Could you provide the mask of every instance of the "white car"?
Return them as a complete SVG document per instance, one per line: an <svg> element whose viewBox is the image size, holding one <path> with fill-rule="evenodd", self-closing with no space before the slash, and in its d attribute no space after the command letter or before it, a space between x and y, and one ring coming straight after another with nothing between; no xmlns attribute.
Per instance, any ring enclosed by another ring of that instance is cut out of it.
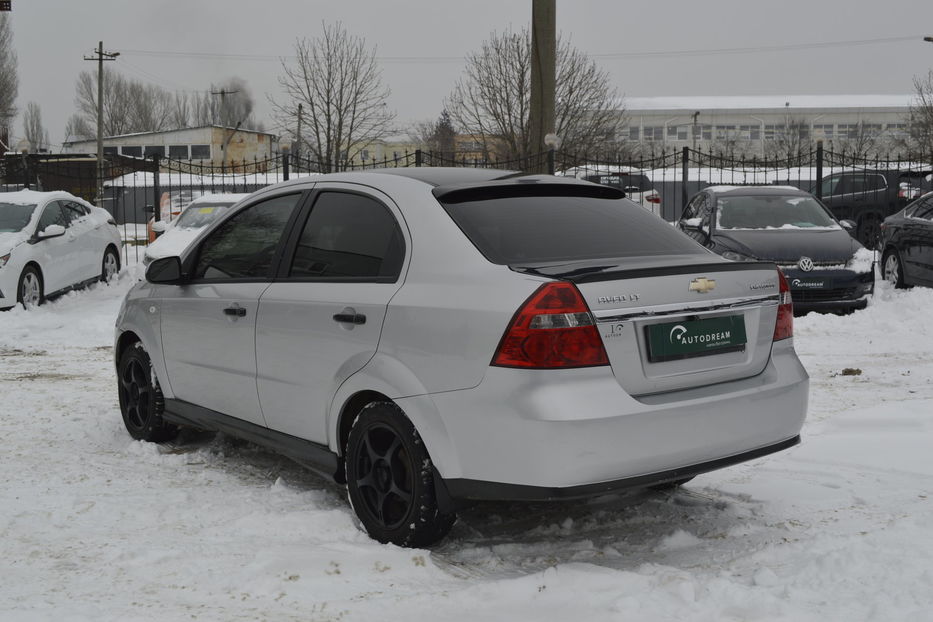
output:
<svg viewBox="0 0 933 622"><path fill-rule="evenodd" d="M66 192L39 192L24 190L10 193L0 193L0 309L10 308L19 303L28 308L42 304L46 298L94 281L111 279L119 272L121 240L115 222L107 211L96 207Z"/></svg>
<svg viewBox="0 0 933 622"><path fill-rule="evenodd" d="M229 208L250 194L226 193L228 194L207 194L197 198L187 205L175 220L169 222L161 221L153 223L153 230L160 236L146 248L142 262L147 265L156 258L178 255L195 239L202 230L215 220Z"/></svg>

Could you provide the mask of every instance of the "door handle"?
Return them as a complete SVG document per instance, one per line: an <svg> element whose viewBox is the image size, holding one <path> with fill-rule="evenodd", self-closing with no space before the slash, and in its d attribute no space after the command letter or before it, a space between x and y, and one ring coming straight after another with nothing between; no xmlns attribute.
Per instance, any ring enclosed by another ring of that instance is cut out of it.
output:
<svg viewBox="0 0 933 622"><path fill-rule="evenodd" d="M334 320L340 323L347 323L357 325L365 324L366 320L366 316L364 314L352 313L339 313L332 316Z"/></svg>
<svg viewBox="0 0 933 622"><path fill-rule="evenodd" d="M237 305L232 306L223 309L224 314L229 316L238 317L246 317L246 309Z"/></svg>

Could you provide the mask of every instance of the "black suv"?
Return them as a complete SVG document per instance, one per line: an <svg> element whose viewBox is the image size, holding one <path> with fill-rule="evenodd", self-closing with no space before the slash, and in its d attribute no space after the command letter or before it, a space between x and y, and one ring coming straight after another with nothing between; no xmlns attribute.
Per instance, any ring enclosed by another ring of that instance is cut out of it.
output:
<svg viewBox="0 0 933 622"><path fill-rule="evenodd" d="M876 248L880 238L880 225L886 217L899 211L908 203L930 189L930 170L857 170L830 174L822 178L819 196L838 220L850 220L856 223L855 237L867 248ZM817 194L814 187L810 192Z"/></svg>

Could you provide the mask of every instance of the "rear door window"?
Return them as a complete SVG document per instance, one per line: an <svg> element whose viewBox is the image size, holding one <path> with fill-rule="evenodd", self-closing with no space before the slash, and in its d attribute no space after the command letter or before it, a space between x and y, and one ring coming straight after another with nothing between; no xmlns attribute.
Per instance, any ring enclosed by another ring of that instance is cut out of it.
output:
<svg viewBox="0 0 933 622"><path fill-rule="evenodd" d="M480 252L490 261L497 264L511 265L669 254L705 254L702 248L686 235L627 199L598 198L587 196L535 196L529 190L529 195L507 196L451 202L440 199L444 208Z"/></svg>
<svg viewBox="0 0 933 622"><path fill-rule="evenodd" d="M288 275L292 278L306 279L395 281L399 275L404 255L404 241L398 224L387 207L370 197L353 193L329 191L318 195L297 244Z"/></svg>

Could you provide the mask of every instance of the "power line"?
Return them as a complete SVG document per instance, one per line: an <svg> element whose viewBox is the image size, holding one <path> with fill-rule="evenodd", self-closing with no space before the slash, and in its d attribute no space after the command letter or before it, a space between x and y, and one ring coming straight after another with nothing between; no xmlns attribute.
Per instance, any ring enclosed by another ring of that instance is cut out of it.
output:
<svg viewBox="0 0 933 622"><path fill-rule="evenodd" d="M654 58L707 55L725 55L853 47L898 43L920 40L923 35L911 35L907 36L836 41L807 42L764 46L752 46L728 48L703 48L695 49L639 51L589 54L590 58L611 60L633 58ZM213 52L175 51L124 49L123 54L146 57L175 58L207 60L233 60L267 62L296 59L295 55L233 54ZM414 64L460 62L465 60L465 56L377 56L376 60L387 63Z"/></svg>

